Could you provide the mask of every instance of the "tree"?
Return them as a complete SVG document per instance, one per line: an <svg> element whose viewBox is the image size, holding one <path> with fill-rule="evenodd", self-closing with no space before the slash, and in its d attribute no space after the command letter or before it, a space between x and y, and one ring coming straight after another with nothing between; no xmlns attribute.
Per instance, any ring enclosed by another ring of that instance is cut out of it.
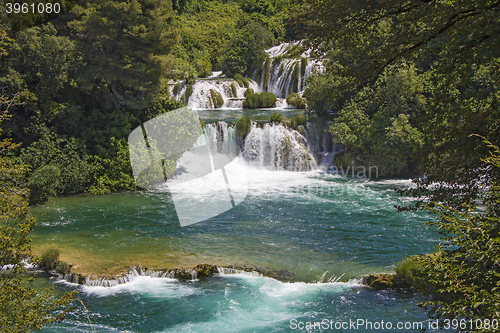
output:
<svg viewBox="0 0 500 333"><path fill-rule="evenodd" d="M443 241L434 257L428 257L422 259L426 271L429 272L426 283L434 286L433 300L419 304L428 310L433 317L438 318L459 319L467 323L467 331L475 331L486 332L497 331L492 324L500 319L500 190L499 183L493 183L489 189L486 209L483 213L474 206L464 205L464 209L459 210L437 203L427 206L430 211L439 215L439 219L429 224L438 226L444 235ZM488 141L484 141L494 150L484 161L493 168L500 168L500 149Z"/></svg>
<svg viewBox="0 0 500 333"><path fill-rule="evenodd" d="M372 88L380 78L393 68L398 68L407 64L415 64L418 74L425 73L425 87L424 94L427 98L427 111L420 118L416 128L425 136L426 144L414 155L418 163L418 171L426 177L415 182L417 187L403 192L421 198L409 209L415 209L426 198L460 208L464 202L471 204L481 196L483 186L500 178L500 172L496 169L487 167L480 157L487 155L490 148L481 144L479 140L470 134L480 134L496 144L500 141L500 121L499 68L500 48L498 36L500 32L500 2L484 0L474 1L457 0L449 1L439 0L375 1L308 0L304 8L301 21L307 26L308 43L318 49L327 53L327 57L333 65L328 65L326 76L338 81L341 77L357 89ZM332 93L333 97L342 93ZM345 90L345 85L338 88Z"/></svg>
<svg viewBox="0 0 500 333"><path fill-rule="evenodd" d="M477 61L484 63L499 56L498 40L497 36L500 32L500 2L493 0L468 1L464 0L411 0L402 2L395 0L356 0L352 1L332 0L323 1L317 0L308 0L302 17L307 25L307 36L310 44L325 51L341 49L347 51L343 60L350 63L347 71L362 79L374 80L387 67L403 59L408 59L415 56L443 54L447 57L440 64L455 68L457 64L472 64Z"/></svg>
<svg viewBox="0 0 500 333"><path fill-rule="evenodd" d="M69 16L70 20L67 24L71 30L72 36L77 41L79 48L84 54L84 60L86 64L79 73L79 88L90 94L100 94L101 104L94 106L100 109L109 110L115 108L126 107L130 109L142 109L157 98L163 87L165 79L172 75L174 59L167 54L175 41L176 32L172 28L171 22L174 14L171 1L167 0L113 1L109 0L101 1L83 1L74 7Z"/></svg>
<svg viewBox="0 0 500 333"><path fill-rule="evenodd" d="M49 290L38 290L33 288L31 284L27 287L23 285L26 272L25 262L29 260L32 256L28 235L36 222L35 218L30 217L28 211L27 196L28 192L25 186L25 176L29 169L26 165L16 164L10 156L11 151L19 146L6 137L0 143L0 267L8 267L7 272L0 273L0 330L7 332L27 332L62 319L65 313L69 310L68 305L74 297L74 293L67 293L59 298L54 298ZM8 110L16 101L17 96L10 97L3 93L0 97L0 124L9 118ZM0 43L0 55L5 55L5 44L8 40L4 32L0 30L0 35L4 36ZM54 314L55 309L62 310L59 314ZM32 282L33 277L28 280Z"/></svg>
<svg viewBox="0 0 500 333"><path fill-rule="evenodd" d="M426 99L423 93L423 80L421 75L417 75L414 67L408 66L389 71L379 78L373 87L366 87L356 94L339 112L329 129L336 141L348 147L350 152L355 154L366 165L376 165L383 176L390 176L397 175L404 171L410 171L414 159L414 155L423 145L423 135L416 127L418 120L426 112Z"/></svg>

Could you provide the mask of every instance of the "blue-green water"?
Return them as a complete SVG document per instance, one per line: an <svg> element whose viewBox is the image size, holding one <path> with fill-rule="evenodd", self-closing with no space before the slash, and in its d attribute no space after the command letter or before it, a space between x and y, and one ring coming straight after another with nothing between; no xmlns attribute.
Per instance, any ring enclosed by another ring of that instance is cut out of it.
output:
<svg viewBox="0 0 500 333"><path fill-rule="evenodd" d="M34 247L47 242L59 245L62 253L72 253L74 258L88 259L95 270L107 273L132 265L143 264L151 268L186 267L202 262L223 266L242 266L273 270L281 280L248 273L220 274L213 278L191 281L181 281L165 278L137 277L128 283L112 287L90 287L58 283L56 288L63 290L76 288L88 311L88 318L82 306L68 316L64 322L43 330L48 332L282 332L303 331L346 331L374 332L387 331L364 326L335 329L335 325L360 320L392 322L394 332L419 331L415 329L396 329L396 322L422 322L426 328L426 315L416 304L425 297L408 293L389 291L375 291L360 285L356 277L369 273L393 271L396 262L409 255L431 252L439 239L438 232L422 225L429 217L422 214L397 213L394 205L405 204L409 199L398 197L393 188L411 185L407 180L366 181L319 173L301 173L282 171L252 170L249 179L249 194L243 202L228 212L201 223L181 228L178 223L169 193L158 191L114 194L101 196L75 196L55 199L33 211L40 221L34 233ZM307 322L322 322L323 326L307 329Z"/></svg>

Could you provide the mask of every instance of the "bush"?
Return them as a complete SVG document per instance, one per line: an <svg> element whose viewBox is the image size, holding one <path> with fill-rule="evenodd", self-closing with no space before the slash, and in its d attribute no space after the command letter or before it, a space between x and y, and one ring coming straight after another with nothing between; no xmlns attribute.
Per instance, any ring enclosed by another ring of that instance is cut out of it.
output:
<svg viewBox="0 0 500 333"><path fill-rule="evenodd" d="M244 97L245 97L249 94L254 94L254 90L250 88L249 88L247 89L246 89L244 93Z"/></svg>
<svg viewBox="0 0 500 333"><path fill-rule="evenodd" d="M187 104L188 104L189 99L193 92L193 86L190 84L189 83L186 87L183 98L184 103Z"/></svg>
<svg viewBox="0 0 500 333"><path fill-rule="evenodd" d="M245 88L248 88L249 86L249 81L245 78L244 78L241 80Z"/></svg>
<svg viewBox="0 0 500 333"><path fill-rule="evenodd" d="M173 94L176 95L179 93L181 87L180 83L176 83L173 88Z"/></svg>
<svg viewBox="0 0 500 333"><path fill-rule="evenodd" d="M275 94L270 92L264 92L257 94L253 94L249 93L244 97L246 97L244 105L244 107L249 108L266 108L275 107L276 105L276 99L277 99Z"/></svg>
<svg viewBox="0 0 500 333"><path fill-rule="evenodd" d="M221 94L218 92L212 89L208 90L210 91L211 100L214 107L217 108L223 106L224 102L224 101Z"/></svg>
<svg viewBox="0 0 500 333"><path fill-rule="evenodd" d="M271 117L271 122L276 123L281 123L283 121L283 117L282 113L275 113L277 114L272 114Z"/></svg>
<svg viewBox="0 0 500 333"><path fill-rule="evenodd" d="M301 125L303 126L307 124L307 117L304 115L297 115L299 116L292 117L290 120L290 125L293 129L297 129L298 126Z"/></svg>
<svg viewBox="0 0 500 333"><path fill-rule="evenodd" d="M233 82L231 85L232 96L235 97L237 97L237 88L235 84Z"/></svg>
<svg viewBox="0 0 500 333"><path fill-rule="evenodd" d="M29 202L32 204L43 202L47 200L50 195L57 195L53 187L53 186L61 174L60 170L57 166L51 165L46 165L39 168L34 171L31 176L28 183L28 187L30 190Z"/></svg>
<svg viewBox="0 0 500 333"><path fill-rule="evenodd" d="M417 290L427 293L431 293L433 289L428 277L430 272L427 267L429 267L429 263L435 258L435 255L430 254L428 255L417 255L406 258L401 261L397 264L395 269L397 278L400 283L411 287Z"/></svg>
<svg viewBox="0 0 500 333"><path fill-rule="evenodd" d="M291 105L298 109L305 109L306 105L306 100L297 93L292 93L286 97L286 101L288 105Z"/></svg>
<svg viewBox="0 0 500 333"><path fill-rule="evenodd" d="M250 132L251 126L251 121L249 117L247 116L243 116L239 118L235 126L237 134L239 137L243 137Z"/></svg>
<svg viewBox="0 0 500 333"><path fill-rule="evenodd" d="M55 268L56 272L63 275L67 274L70 271L71 267L70 265L63 261L61 261L59 260Z"/></svg>
<svg viewBox="0 0 500 333"><path fill-rule="evenodd" d="M47 269L53 269L58 259L60 253L58 249L54 247L50 247L42 253L41 260L41 266Z"/></svg>
<svg viewBox="0 0 500 333"><path fill-rule="evenodd" d="M266 88L268 87L269 80L269 76L270 70L271 60L268 58L265 63L264 72L264 80L263 87Z"/></svg>
<svg viewBox="0 0 500 333"><path fill-rule="evenodd" d="M297 58L301 56L305 49L304 46L297 44L292 45L294 46L289 47L286 51L286 56L292 58Z"/></svg>

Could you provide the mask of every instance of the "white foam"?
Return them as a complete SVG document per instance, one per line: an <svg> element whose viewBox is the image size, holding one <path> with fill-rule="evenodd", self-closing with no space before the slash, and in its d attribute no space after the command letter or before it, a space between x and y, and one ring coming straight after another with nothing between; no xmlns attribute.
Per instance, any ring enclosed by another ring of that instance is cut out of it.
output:
<svg viewBox="0 0 500 333"><path fill-rule="evenodd" d="M137 276L129 282L110 287L96 286L90 286L82 285L81 290L89 295L100 297L110 296L122 293L137 294L145 294L160 298L180 298L197 293L196 289L188 285L179 283L177 280L169 278L165 278L145 276Z"/></svg>

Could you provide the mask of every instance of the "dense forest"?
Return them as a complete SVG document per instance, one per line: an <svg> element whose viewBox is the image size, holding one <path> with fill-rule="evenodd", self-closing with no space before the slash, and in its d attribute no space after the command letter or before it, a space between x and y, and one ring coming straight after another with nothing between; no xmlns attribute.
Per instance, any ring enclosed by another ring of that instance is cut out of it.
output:
<svg viewBox="0 0 500 333"><path fill-rule="evenodd" d="M183 80L188 85L218 69L229 77L248 76L253 65L266 59L265 49L281 42L299 40L323 57L326 71L309 76L305 93L308 117L330 122L328 129L344 147L336 162L378 166L384 176L421 175L415 187L401 192L417 198L414 205L399 209L410 210L426 207L441 217L439 227L454 236L446 240L453 245L435 257L423 257L428 269L418 271L419 275L434 274L434 285L424 286L432 292L448 295L426 305L438 316L459 316L470 318L500 316L498 292L500 285L498 194L500 175L497 147L500 143L500 3L496 1L434 0L425 1L249 0L225 1L185 0L165 0L101 1L65 1L61 15L42 15L0 14L0 111L2 115L2 139L11 140L12 148L3 152L10 164L27 166L15 186L28 188L30 204L44 202L51 195L86 193L98 194L136 189L128 156L127 137L133 129L147 120L181 106L186 102L173 99L166 86L169 80ZM486 213L481 216L473 214L476 203L486 203Z"/></svg>
<svg viewBox="0 0 500 333"><path fill-rule="evenodd" d="M294 29L290 23L290 14L298 4L287 1L247 1L237 2L199 1L184 1L174 2L159 0L155 1L84 1L77 3L67 3L66 13L56 18L34 17L30 20L20 14L14 15L1 26L6 53L0 60L0 85L3 95L15 98L9 109L12 118L3 124L4 134L23 146L17 153L21 162L30 165L31 173L28 185L31 191L31 203L42 202L53 194L96 193L135 189L128 156L127 137L133 129L142 123L164 112L179 108L183 104L170 98L166 83L170 79L182 80L191 85L197 77L206 77L213 70L222 70L227 76L246 75L253 62L264 57L264 49L282 40L294 38ZM29 27L46 19L46 23Z"/></svg>

